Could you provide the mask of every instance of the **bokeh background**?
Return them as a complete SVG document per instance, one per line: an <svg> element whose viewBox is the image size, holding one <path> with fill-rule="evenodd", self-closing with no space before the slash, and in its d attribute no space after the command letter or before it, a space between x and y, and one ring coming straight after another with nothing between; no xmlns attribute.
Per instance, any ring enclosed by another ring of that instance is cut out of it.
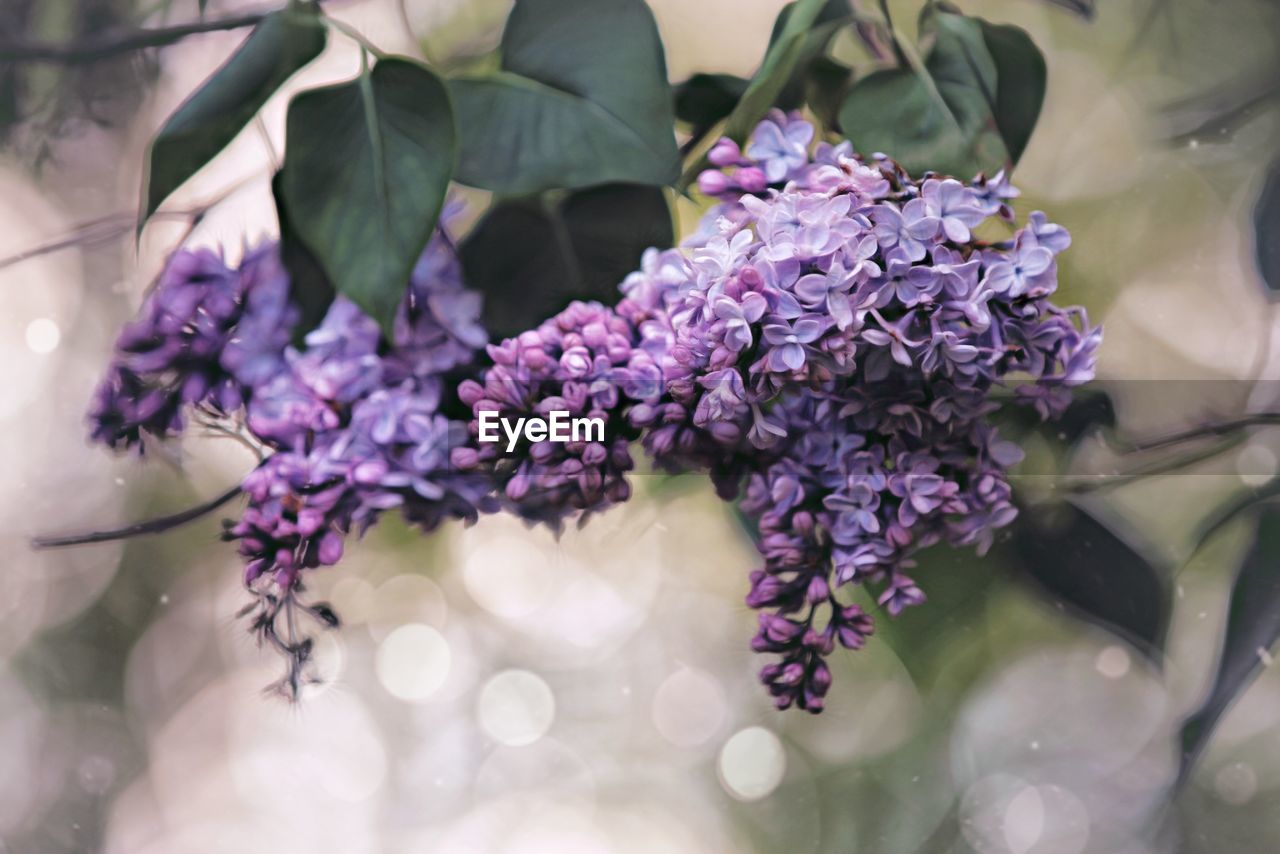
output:
<svg viewBox="0 0 1280 854"><path fill-rule="evenodd" d="M201 35L166 50L83 66L0 67L0 549L0 852L140 854L438 852L813 852L1041 854L1280 851L1280 673L1267 668L1228 715L1182 795L1166 797L1177 767L1176 728L1206 690L1224 621L1229 582L1248 532L1231 525L1194 555L1189 530L1209 504L1274 477L1280 442L1268 431L1202 469L1110 489L1102 499L1160 549L1177 593L1166 660L1159 670L1109 634L1066 615L990 560L938 552L919 575L932 601L881 632L865 652L835 657L836 683L822 716L775 712L754 678L753 616L742 602L754 551L703 479L639 477L634 500L558 540L500 517L424 539L388 520L312 583L346 621L324 637L319 658L328 681L295 707L261 693L279 666L233 617L243 601L234 551L218 541L218 514L167 535L55 552L30 550L33 534L104 527L177 509L222 492L254 464L237 443L199 434L147 463L114 457L86 443L83 411L117 330L176 241L224 245L231 256L276 230L267 181L281 149L287 93L271 101L264 118L178 195L136 248L132 232L145 143L167 114L238 45L244 31ZM1265 0L1100 0L1094 22L1036 0L963 2L964 11L1024 26L1046 54L1050 73L1046 109L1017 174L1023 212L1042 207L1073 232L1060 301L1084 303L1107 324L1101 371L1119 405L1121 432L1141 436L1269 401L1275 317L1253 264L1251 212L1280 128L1275 114L1196 131L1213 106L1277 71L1280 9ZM387 49L459 63L494 46L509 5L489 0L333 0L325 8ZM776 0L653 0L674 81L700 70L749 74L766 47ZM194 20L195 0L0 0L0 34L54 41L120 24ZM340 38L289 89L340 79L356 70L357 48ZM211 0L209 18L259 7ZM892 3L898 21L912 21L915 4Z"/></svg>

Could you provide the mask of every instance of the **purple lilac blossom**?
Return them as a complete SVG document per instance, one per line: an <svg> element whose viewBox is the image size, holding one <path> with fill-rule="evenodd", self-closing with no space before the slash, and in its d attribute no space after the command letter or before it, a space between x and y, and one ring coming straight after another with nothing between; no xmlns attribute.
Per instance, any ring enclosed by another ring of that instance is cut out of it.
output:
<svg viewBox="0 0 1280 854"><path fill-rule="evenodd" d="M764 566L752 576L748 604L763 611L753 648L778 656L760 674L779 706L820 711L832 676L823 659L837 645L860 647L873 629L872 619L849 600L849 586L866 586L889 616L924 601L926 594L909 574L915 552L939 542L988 549L997 530L1016 516L1006 472L1021 458L1017 446L1001 439L988 419L1010 375L1022 377L1014 398L1053 418L1069 403L1071 388L1091 379L1101 334L1080 308L1061 309L1049 301L1057 286L1056 256L1070 244L1068 232L1036 211L1008 242L988 243L974 236L989 217L1014 218L1008 202L1018 195L1003 173L967 184L936 175L917 182L886 157L863 161L848 144L820 144L804 163L795 156L795 143L810 139L795 119L774 113L743 148L720 142L700 187L715 189L716 204L685 248L686 264L673 254L664 255L667 325L650 318L672 344L662 363L667 397L685 412L667 418L693 434L684 443L713 440L735 459L749 459L742 509L757 523ZM768 186L748 189L736 176L752 169L764 171Z"/></svg>
<svg viewBox="0 0 1280 854"><path fill-rule="evenodd" d="M743 147L724 139L714 146L698 186L717 201L681 249L647 251L615 308L579 302L528 332L487 348L493 366L456 388L472 422L452 421L440 411L450 372L471 366L483 342L478 296L466 290L448 238L437 234L415 271L389 343L355 305L339 298L301 352L284 345L293 321L284 276L262 257L235 274L209 253L177 257L132 333L127 333L95 407L96 435L113 446L178 431L186 403L224 414L247 403L249 429L274 454L244 482L251 506L228 536L239 540L249 583L291 592L302 569L337 561L346 532L364 529L390 508L429 531L446 518L471 519L500 507L557 529L629 497L630 444L639 440L658 468L709 472L722 498L737 501L757 526L763 566L751 574L747 604L761 611L753 649L775 656L760 674L778 706L820 711L832 679L826 655L864 645L875 623L849 596L860 585L891 617L927 598L910 574L916 552L941 542L985 552L1016 515L1007 474L1022 454L991 425L995 394L1019 377L1012 399L1052 419L1069 404L1071 388L1092 379L1101 333L1079 308L1060 308L1049 301L1057 287L1057 257L1071 237L1037 211L1007 242L978 239L990 217L1014 221L1008 202L1018 195L1003 173L967 184L937 175L917 181L886 157L859 158L847 142L809 147L815 133L807 122L774 110ZM604 441L517 441L513 451L478 439L478 420L487 411L512 419L556 412L604 420ZM268 598L266 625L270 638L279 599Z"/></svg>
<svg viewBox="0 0 1280 854"><path fill-rule="evenodd" d="M253 629L288 656L291 670L281 686L296 694L310 647L275 624L279 615L298 604L303 570L338 562L347 533L365 531L384 511L396 509L411 523L429 532L450 517L470 521L497 508L491 481L482 473L459 472L450 465L450 450L466 442L468 426L441 413L447 373L469 366L488 337L479 323L480 296L464 287L456 252L438 229L415 268L396 318L392 342L383 340L377 323L340 295L300 350L288 344L300 313L289 300L290 282L274 244L247 252L237 270L209 250L176 252L136 319L122 331L114 360L90 410L94 438L114 447L139 445L144 434L162 438L182 432L186 413L193 408L231 423L241 417L249 438L270 454L241 484L249 503L238 521L227 525L225 538L237 541L245 566L245 582L258 597ZM330 610L308 608L325 623L337 623Z"/></svg>

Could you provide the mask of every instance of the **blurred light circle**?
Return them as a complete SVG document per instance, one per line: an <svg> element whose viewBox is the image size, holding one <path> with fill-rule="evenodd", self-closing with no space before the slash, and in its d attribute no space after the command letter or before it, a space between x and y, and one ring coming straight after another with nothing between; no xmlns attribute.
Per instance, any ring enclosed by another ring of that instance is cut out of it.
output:
<svg viewBox="0 0 1280 854"><path fill-rule="evenodd" d="M1276 455L1270 448L1255 439L1244 447L1236 457L1236 470L1242 482L1248 486L1261 486L1271 481L1275 476L1278 468Z"/></svg>
<svg viewBox="0 0 1280 854"><path fill-rule="evenodd" d="M441 686L449 675L451 664L451 653L447 641L437 630L424 624L410 623L395 629L382 641L377 650L375 666L379 681L388 692L399 699L410 702L419 702L430 698Z"/></svg>
<svg viewBox="0 0 1280 854"><path fill-rule="evenodd" d="M1068 790L1056 785L1033 785L1013 775L1001 773L982 778L967 789L961 801L959 815L962 834L971 847L980 854L1079 854L1086 848L1090 834L1090 816L1083 802Z"/></svg>
<svg viewBox="0 0 1280 854"><path fill-rule="evenodd" d="M500 617L511 619L528 615L542 606L552 591L554 576L546 554L537 542L532 542L525 531L494 532L495 525L478 525L467 533L473 541L463 563L463 580L468 593L481 608ZM487 536L480 536L480 528L486 528Z"/></svg>
<svg viewBox="0 0 1280 854"><path fill-rule="evenodd" d="M721 783L729 793L740 800L751 801L761 799L773 792L783 779L786 769L786 754L782 743L773 732L763 727L753 726L738 731L726 741L719 755L718 770Z"/></svg>
<svg viewBox="0 0 1280 854"><path fill-rule="evenodd" d="M434 581L421 575L403 574L394 577L378 586L366 608L365 616L371 637L377 641L383 640L401 625L415 623L425 624L438 628L443 628L448 614L448 608L444 591ZM358 591L346 591L360 596ZM339 616L346 616L340 611Z"/></svg>
<svg viewBox="0 0 1280 854"><path fill-rule="evenodd" d="M1236 806L1241 806L1252 800L1258 789L1257 775L1251 766L1245 763L1237 762L1224 767L1214 777L1214 788L1219 798L1226 803Z"/></svg>
<svg viewBox="0 0 1280 854"><path fill-rule="evenodd" d="M663 681L655 693L652 706L652 718L655 726L664 738L679 747L694 747L707 741L715 735L725 720L727 712L725 696L720 684L711 676L703 671L685 667L674 672Z"/></svg>
<svg viewBox="0 0 1280 854"><path fill-rule="evenodd" d="M1110 645L1102 650L1096 659L1095 666L1098 672L1103 676L1109 679L1119 679L1123 677L1129 672L1131 664L1130 655L1126 649L1117 645Z"/></svg>
<svg viewBox="0 0 1280 854"><path fill-rule="evenodd" d="M480 725L487 735L497 742L511 746L519 746L531 744L543 736L551 726L555 713L555 700L551 689L541 677L526 670L508 670L493 676L481 689L478 704L478 716Z"/></svg>
<svg viewBox="0 0 1280 854"><path fill-rule="evenodd" d="M1011 799L1005 811L1003 825L1004 840L1011 854L1026 854L1032 850L1044 832L1045 816L1044 803L1037 788L1033 786L1026 786Z"/></svg>
<svg viewBox="0 0 1280 854"><path fill-rule="evenodd" d="M28 347L36 354L48 354L55 350L60 342L60 329L54 321L48 318L38 318L31 321L27 326L25 332L25 339Z"/></svg>
<svg viewBox="0 0 1280 854"><path fill-rule="evenodd" d="M329 593L328 600L337 612L344 625L357 625L368 621L374 608L375 591L374 586L364 579L353 575L347 575L335 582Z"/></svg>

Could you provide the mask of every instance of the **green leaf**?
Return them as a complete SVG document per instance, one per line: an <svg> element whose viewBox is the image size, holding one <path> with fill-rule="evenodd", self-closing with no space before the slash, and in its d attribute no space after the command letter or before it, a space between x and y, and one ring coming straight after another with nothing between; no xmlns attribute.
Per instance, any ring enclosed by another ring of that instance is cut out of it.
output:
<svg viewBox="0 0 1280 854"><path fill-rule="evenodd" d="M1036 583L1058 605L1130 642L1152 661L1159 661L1170 609L1168 584L1149 548L1114 520L1101 521L1086 505L1064 502L1051 508L1025 507L1013 527L1008 560L1022 576Z"/></svg>
<svg viewBox="0 0 1280 854"><path fill-rule="evenodd" d="M934 9L926 16L923 26L934 29L935 40L921 69L890 69L874 73L853 86L840 111L840 126L862 154L886 153L915 175L930 170L963 178L1012 166L1021 154L1034 127L1043 98L1046 72L1043 57L1023 31L1013 27L992 25L979 19Z"/></svg>
<svg viewBox="0 0 1280 854"><path fill-rule="evenodd" d="M300 316L293 335L293 342L299 349L303 348L305 335L315 328L323 319L334 299L336 292L332 283L314 255L300 240L287 217L287 211L283 201L281 172L277 172L272 181L272 188L280 232L280 247L281 259L289 275L290 283L290 300L300 308Z"/></svg>
<svg viewBox="0 0 1280 854"><path fill-rule="evenodd" d="M376 319L388 335L413 267L428 242L445 197L455 156L455 134L447 91L436 75L417 63L403 58L385 58L351 82L299 93L289 105L285 162L280 176L278 201L283 203L282 216L336 288Z"/></svg>
<svg viewBox="0 0 1280 854"><path fill-rule="evenodd" d="M1251 683L1280 636L1280 510L1270 506L1259 513L1255 539L1238 572L1231 594L1225 635L1214 682L1200 708L1185 721L1182 732L1182 764L1180 780L1184 781L1209 740L1215 726L1241 692Z"/></svg>
<svg viewBox="0 0 1280 854"><path fill-rule="evenodd" d="M484 77L467 77L450 80L462 145L458 173L460 182L506 194L527 194L553 188L573 188L620 181L659 185L671 182L678 173L679 156L673 130L674 119L663 48L652 14L642 0L594 0L586 6L578 0L516 0L501 41L502 69Z"/></svg>
<svg viewBox="0 0 1280 854"><path fill-rule="evenodd" d="M1044 57L1026 32L1016 26L992 24L978 18L986 46L996 66L997 88L994 118L1012 163L1017 163L1025 149L1039 117L1047 85L1047 68Z"/></svg>
<svg viewBox="0 0 1280 854"><path fill-rule="evenodd" d="M698 73L672 88L675 117L692 125L695 139L704 136L709 129L730 114L747 88L748 81L735 75Z"/></svg>
<svg viewBox="0 0 1280 854"><path fill-rule="evenodd" d="M139 230L164 200L230 143L279 87L325 48L327 33L314 11L286 11L272 12L259 23L241 47L168 119L151 144L146 171L143 212L139 220Z"/></svg>
<svg viewBox="0 0 1280 854"><path fill-rule="evenodd" d="M809 65L804 78L804 99L821 122L827 127L837 131L839 127L839 110L853 81L853 70L839 62L821 56L814 59Z"/></svg>
<svg viewBox="0 0 1280 854"><path fill-rule="evenodd" d="M1271 164L1254 210L1255 250L1259 272L1270 297L1274 299L1280 296L1280 158Z"/></svg>
<svg viewBox="0 0 1280 854"><path fill-rule="evenodd" d="M618 297L617 288L626 275L638 267L642 253L651 246L670 247L674 239L670 210L661 189L631 184L611 184L572 192L559 202L539 198L510 200L492 207L459 247L467 283L484 293L485 324L495 339L514 335L553 315L574 299L597 299L611 305Z"/></svg>

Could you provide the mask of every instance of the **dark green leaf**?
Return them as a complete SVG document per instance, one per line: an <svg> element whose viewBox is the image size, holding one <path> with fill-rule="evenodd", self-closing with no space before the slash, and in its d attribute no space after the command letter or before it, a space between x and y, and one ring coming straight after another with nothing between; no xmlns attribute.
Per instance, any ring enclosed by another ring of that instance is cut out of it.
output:
<svg viewBox="0 0 1280 854"><path fill-rule="evenodd" d="M1270 297L1275 298L1280 295L1280 160L1276 160L1270 167L1254 210L1255 248L1259 271Z"/></svg>
<svg viewBox="0 0 1280 854"><path fill-rule="evenodd" d="M288 78L324 50L327 32L312 11L282 11L269 14L256 27L242 46L168 119L150 146L143 208L139 229L171 193L173 192L230 143L270 97Z"/></svg>
<svg viewBox="0 0 1280 854"><path fill-rule="evenodd" d="M673 88L673 99L675 114L677 118L692 125L702 135L711 127L729 115L748 85L748 81L735 75L698 73Z"/></svg>
<svg viewBox="0 0 1280 854"><path fill-rule="evenodd" d="M277 172L272 181L272 186L280 232L280 246L281 258L290 278L290 300L300 308L300 317L293 336L293 344L301 349L306 334L317 326L326 314L336 294L334 287L317 259L298 237L287 218L287 212L282 198L281 179L282 173Z"/></svg>
<svg viewBox="0 0 1280 854"><path fill-rule="evenodd" d="M575 299L597 299L610 304L617 300L617 287L627 274L637 268L643 251L651 246L668 247L674 242L671 218L662 190L648 186L617 184L589 188L571 193L558 204L549 200L525 199L506 201L491 209L462 243L460 253L468 283L485 294L485 324L495 339L511 336L536 325Z"/></svg>
<svg viewBox="0 0 1280 854"><path fill-rule="evenodd" d="M1057 604L1109 630L1133 644L1153 661L1158 661L1164 638L1170 604L1167 582L1133 531L1123 531L1115 521L1103 522L1082 505L1065 502L1050 508L1025 507L1013 527L1008 558L1019 573L1037 583Z"/></svg>
<svg viewBox="0 0 1280 854"><path fill-rule="evenodd" d="M853 81L853 70L839 62L820 56L811 62L806 72L804 82L805 100L818 118L825 126L834 130L839 130L839 110Z"/></svg>
<svg viewBox="0 0 1280 854"><path fill-rule="evenodd" d="M1240 568L1232 589L1224 641L1214 682L1202 706L1185 722L1182 733L1182 780L1187 775L1208 742L1216 724L1238 696L1251 682L1280 637L1280 510L1269 506L1259 513L1255 540Z"/></svg>
<svg viewBox="0 0 1280 854"><path fill-rule="evenodd" d="M1023 153L1038 119L1043 102L1047 80L1047 69L1044 57L1024 30L1010 25L997 25L978 19L986 46L996 65L997 88L994 118L1012 163L1016 164Z"/></svg>
<svg viewBox="0 0 1280 854"><path fill-rule="evenodd" d="M432 72L410 60L388 57L351 82L300 93L291 102L288 113L286 155L279 186L284 216L299 240L308 248L338 292L350 298L380 323L387 335L413 268L433 231L447 190L455 154L454 128L446 88Z"/></svg>
<svg viewBox="0 0 1280 854"><path fill-rule="evenodd" d="M663 49L653 16L643 0L594 0L586 7L578 0L517 0L501 40L502 68L497 74L450 80L462 145L457 179L464 183L508 194L525 194L553 188L572 188L617 181L662 185L677 177L679 157L674 138L674 120Z"/></svg>
<svg viewBox="0 0 1280 854"><path fill-rule="evenodd" d="M1116 424L1116 413L1112 399L1107 392L1094 389L1077 391L1072 402L1054 425L1060 437L1068 446L1073 445L1082 438L1102 428L1114 428Z"/></svg>
<svg viewBox="0 0 1280 854"><path fill-rule="evenodd" d="M861 153L885 152L915 175L930 170L966 178L1012 165L1025 147L1039 113L1044 91L1045 69L1043 58L1024 32L1013 27L991 25L982 20L935 9L926 16L924 26L935 31L935 40L920 71L898 68L875 73L853 85L840 112L840 126Z"/></svg>

